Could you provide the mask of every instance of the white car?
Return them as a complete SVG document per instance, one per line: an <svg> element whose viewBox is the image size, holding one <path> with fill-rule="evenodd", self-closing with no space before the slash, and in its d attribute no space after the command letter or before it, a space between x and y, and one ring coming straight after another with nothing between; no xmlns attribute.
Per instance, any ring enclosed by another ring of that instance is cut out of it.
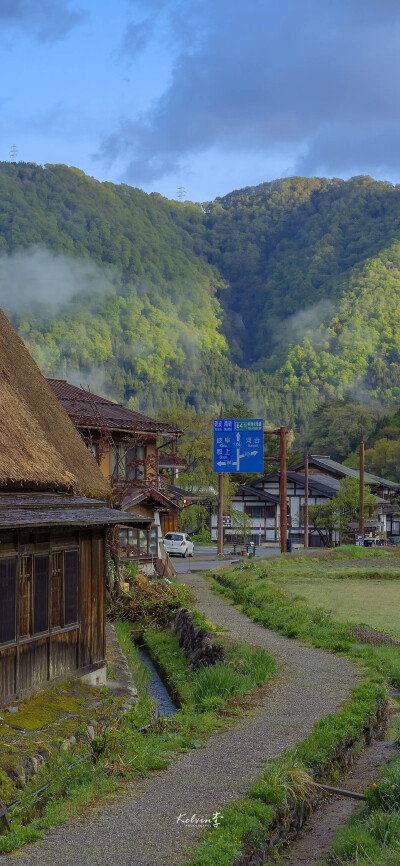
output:
<svg viewBox="0 0 400 866"><path fill-rule="evenodd" d="M193 556L194 546L189 536L185 533L174 532L170 532L165 535L163 541L164 547L169 554L173 554L180 555L184 557Z"/></svg>

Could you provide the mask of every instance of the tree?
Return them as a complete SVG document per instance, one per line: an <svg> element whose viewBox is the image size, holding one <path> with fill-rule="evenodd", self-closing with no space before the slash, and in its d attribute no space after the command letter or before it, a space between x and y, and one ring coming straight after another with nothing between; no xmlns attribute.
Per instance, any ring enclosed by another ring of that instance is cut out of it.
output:
<svg viewBox="0 0 400 866"><path fill-rule="evenodd" d="M247 544L252 528L252 522L250 517L243 511L232 508L230 513L232 518L232 529L238 542L240 543Z"/></svg>
<svg viewBox="0 0 400 866"><path fill-rule="evenodd" d="M311 453L316 454L327 455L340 462L347 457L351 451L355 451L360 440L361 431L367 439L374 426L374 412L371 407L352 402L347 403L343 400L335 400L324 403L312 414L305 429L297 439L296 445L303 450L307 449Z"/></svg>
<svg viewBox="0 0 400 866"><path fill-rule="evenodd" d="M359 482L357 478L347 477L341 480L337 495L332 499L320 504L309 506L309 522L318 532L325 546L333 547L333 533L338 530L341 537L347 533L349 523L357 519L359 514ZM377 500L368 487L364 485L364 516L368 515L369 508L375 504Z"/></svg>

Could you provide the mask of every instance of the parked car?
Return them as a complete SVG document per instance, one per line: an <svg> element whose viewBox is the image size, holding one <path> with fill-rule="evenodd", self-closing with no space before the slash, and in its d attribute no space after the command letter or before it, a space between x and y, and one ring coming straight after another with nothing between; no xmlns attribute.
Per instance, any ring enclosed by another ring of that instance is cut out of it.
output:
<svg viewBox="0 0 400 866"><path fill-rule="evenodd" d="M169 532L165 536L163 540L164 547L169 554L176 554L184 557L193 556L194 549L194 545L188 534L184 533Z"/></svg>

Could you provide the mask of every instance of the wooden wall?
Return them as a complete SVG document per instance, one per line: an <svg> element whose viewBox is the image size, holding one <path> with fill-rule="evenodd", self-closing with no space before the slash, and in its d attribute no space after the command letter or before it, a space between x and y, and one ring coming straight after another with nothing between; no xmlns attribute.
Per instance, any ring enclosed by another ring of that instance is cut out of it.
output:
<svg viewBox="0 0 400 866"><path fill-rule="evenodd" d="M49 686L52 682L66 680L95 670L105 664L105 585L106 563L106 530L102 527L98 528L63 532L58 530L37 534L18 533L11 542L9 536L4 543L0 532L1 553L8 556L16 554L19 562L22 552L30 551L43 553L47 550L51 553L52 549L75 549L79 551L78 623L60 628L48 629L47 633L25 638L19 638L7 644L0 645L0 706L4 706L17 697L26 696Z"/></svg>
<svg viewBox="0 0 400 866"><path fill-rule="evenodd" d="M167 513L160 513L160 520L162 535L164 538L167 532L175 532L179 531L179 516L177 513L169 512Z"/></svg>

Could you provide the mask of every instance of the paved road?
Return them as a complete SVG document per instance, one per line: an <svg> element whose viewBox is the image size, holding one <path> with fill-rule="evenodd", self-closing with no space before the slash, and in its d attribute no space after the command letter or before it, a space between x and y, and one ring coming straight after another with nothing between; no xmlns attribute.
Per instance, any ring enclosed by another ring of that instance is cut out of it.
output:
<svg viewBox="0 0 400 866"><path fill-rule="evenodd" d="M212 546L208 547L195 547L194 557L184 558L172 555L171 560L176 570L177 574L185 574L189 571L202 571L220 567L223 562L217 559L217 546ZM280 551L272 548L256 548L256 558L263 558L273 555L273 556L280 555ZM229 548L225 547L224 552L228 557L226 560L226 565L231 561L241 560L243 557L235 557Z"/></svg>
<svg viewBox="0 0 400 866"><path fill-rule="evenodd" d="M357 672L349 661L288 639L257 625L223 599L213 594L208 584L198 573L185 574L185 582L193 586L197 600L196 607L215 622L230 630L232 636L266 648L279 660L279 678L270 688L256 710L225 731L212 736L205 747L183 754L164 772L137 784L129 784L127 796L122 794L99 812L70 822L53 830L39 846L28 846L15 857L7 855L0 859L0 866L89 866L179 866L188 858L187 849L201 841L203 830L201 826L176 822L180 815L207 817L217 810L222 812L229 801L243 796L259 774L265 760L281 754L285 748L292 748L309 733L317 719L336 711L357 681Z"/></svg>

